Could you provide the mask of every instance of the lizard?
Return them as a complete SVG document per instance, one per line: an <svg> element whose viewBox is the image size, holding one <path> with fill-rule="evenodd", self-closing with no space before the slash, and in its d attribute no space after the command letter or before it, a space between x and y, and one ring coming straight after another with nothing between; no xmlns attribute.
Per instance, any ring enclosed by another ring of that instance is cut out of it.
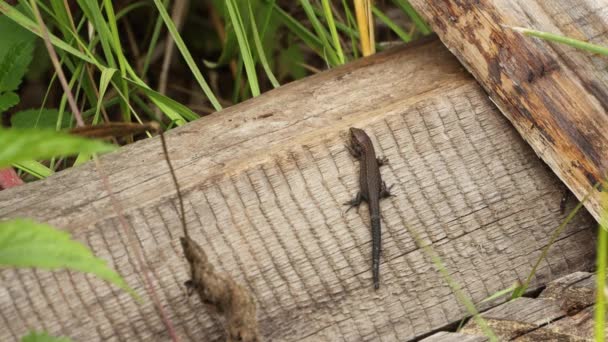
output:
<svg viewBox="0 0 608 342"><path fill-rule="evenodd" d="M390 189L381 178L379 167L388 162L386 158L377 158L375 152L372 141L366 133L362 129L350 127L350 145L345 146L351 154L360 161L360 189L355 198L343 204L350 206L348 210L353 207L358 207L363 200L368 203L371 224L372 238L372 270L374 289L379 289L379 265L381 250L381 246L380 199L391 196Z"/></svg>

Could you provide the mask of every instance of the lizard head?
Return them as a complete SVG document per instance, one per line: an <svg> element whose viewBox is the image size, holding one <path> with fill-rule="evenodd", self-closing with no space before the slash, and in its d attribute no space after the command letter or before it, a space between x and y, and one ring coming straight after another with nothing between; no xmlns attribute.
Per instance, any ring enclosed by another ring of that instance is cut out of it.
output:
<svg viewBox="0 0 608 342"><path fill-rule="evenodd" d="M351 127L350 130L350 135L353 146L362 145L365 141L369 139L366 133L361 129L353 127Z"/></svg>

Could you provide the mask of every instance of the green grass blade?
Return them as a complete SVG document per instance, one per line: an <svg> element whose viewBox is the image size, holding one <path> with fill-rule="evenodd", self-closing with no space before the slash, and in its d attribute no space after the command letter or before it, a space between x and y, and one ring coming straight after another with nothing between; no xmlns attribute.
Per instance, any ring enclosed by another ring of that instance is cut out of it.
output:
<svg viewBox="0 0 608 342"><path fill-rule="evenodd" d="M322 5L325 18L330 31L334 49L335 49L338 60L340 64L345 64L345 58L344 54L342 50L340 39L337 31L333 16L332 11L329 0L322 0Z"/></svg>
<svg viewBox="0 0 608 342"><path fill-rule="evenodd" d="M30 174L39 179L43 179L48 177L54 173L54 171L37 161L29 160L31 161L23 161L18 163L14 163L13 166L21 170Z"/></svg>
<svg viewBox="0 0 608 342"><path fill-rule="evenodd" d="M508 288L498 291L490 296L480 301L480 304L483 303L491 301L511 293L516 290L519 285L516 283Z"/></svg>
<svg viewBox="0 0 608 342"><path fill-rule="evenodd" d="M111 81L114 74L117 70L114 68L104 68L101 74L99 88L99 96L98 96L96 108L93 120L93 124L97 124L99 121L100 113L106 91Z"/></svg>
<svg viewBox="0 0 608 342"><path fill-rule="evenodd" d="M268 78L274 88L281 86L272 71L266 58L264 50L259 33L258 34L257 26L253 12L250 1L248 3L248 7L250 19L250 23L252 28L252 33L257 53L258 56Z"/></svg>
<svg viewBox="0 0 608 342"><path fill-rule="evenodd" d="M424 253L430 258L437 269L446 282L450 287L458 300L467 310L481 330L490 341L498 341L498 339L487 323L479 313L474 304L464 293L459 284L452 279L438 254L433 249L431 245L424 242L413 228L406 224L406 228L415 241L418 246L423 249Z"/></svg>
<svg viewBox="0 0 608 342"><path fill-rule="evenodd" d="M134 85L139 89L164 113L173 121L178 125L182 125L186 123L186 119L191 121L199 118L199 116L187 107L180 103L170 98L151 89L141 82L141 83L128 79L126 80Z"/></svg>
<svg viewBox="0 0 608 342"><path fill-rule="evenodd" d="M214 108L219 111L222 107L210 88L191 55L169 15L160 0L153 0L168 30L175 42L175 43L202 90Z"/></svg>
<svg viewBox="0 0 608 342"><path fill-rule="evenodd" d="M605 339L605 323L606 301L606 268L608 265L608 233L605 226L599 225L598 230L598 238L596 262L597 266L596 277L596 299L594 311L594 331L595 341L603 342Z"/></svg>
<svg viewBox="0 0 608 342"><path fill-rule="evenodd" d="M542 251L538 259L532 268L525 282L520 286L515 289L512 295L512 298L517 298L523 295L529 286L531 282L532 278L535 274L537 269L540 264L546 257L549 249L552 245L557 239L567 225L574 217L582 207L591 194L590 191L577 205L569 214L563 222L555 230L551 236L549 241ZM599 183L594 186L596 189L599 185Z"/></svg>
<svg viewBox="0 0 608 342"><path fill-rule="evenodd" d="M405 42L410 42L412 39L412 37L391 20L381 11L375 6L372 8L372 12L396 34Z"/></svg>
<svg viewBox="0 0 608 342"><path fill-rule="evenodd" d="M347 24L347 28L348 28L347 32L349 35L351 42L351 48L353 55L355 59L359 58L358 43L359 45L359 34L356 28L356 21L351 10L350 9L346 1L347 0L342 0L343 8L345 12Z"/></svg>
<svg viewBox="0 0 608 342"><path fill-rule="evenodd" d="M413 22L416 27L423 35L427 35L433 32L432 31L422 18L411 5L408 0L392 0L396 5L404 11Z"/></svg>
<svg viewBox="0 0 608 342"><path fill-rule="evenodd" d="M106 63L111 67L118 67L114 58L111 39L112 39L112 34L107 22L105 20L97 1L81 0L77 0L80 8L93 26L96 32L104 54Z"/></svg>
<svg viewBox="0 0 608 342"><path fill-rule="evenodd" d="M44 332L35 332L33 331L29 333L26 336L22 337L21 342L72 342L72 340L68 338L64 337L56 337L48 335L48 333Z"/></svg>
<svg viewBox="0 0 608 342"><path fill-rule="evenodd" d="M354 35L358 40L359 34L358 30L351 28L353 27L349 24L347 19L347 24L342 23L338 21L333 22L335 25L337 30L345 34ZM324 17L324 11L316 8L317 7L313 7L315 14L319 15Z"/></svg>
<svg viewBox="0 0 608 342"><path fill-rule="evenodd" d="M247 78L253 97L260 95L260 90L255 67L255 63L247 37L247 34L243 26L243 22L237 7L235 0L227 0L226 5L229 15L231 21L236 35L244 65Z"/></svg>
<svg viewBox="0 0 608 342"><path fill-rule="evenodd" d="M323 45L319 39L310 31L294 18L282 9L276 4L275 5L274 10L278 17L285 26L295 35L299 38L309 47L314 50L317 54L322 55Z"/></svg>
<svg viewBox="0 0 608 342"><path fill-rule="evenodd" d="M123 53L117 25L117 19L114 12L112 1L108 0L104 0L104 6L108 21L109 26L111 45L117 58L121 77L120 82L121 92L125 98L125 102L121 102L122 116L124 122L131 122L131 118L129 108L129 90L127 82L125 79L126 75L126 65L129 64Z"/></svg>
<svg viewBox="0 0 608 342"><path fill-rule="evenodd" d="M115 146L100 141L87 139L63 133L50 130L26 129L7 129L1 128L0 131L0 160L0 168L4 168L13 164L31 160L46 159L56 156L62 156L71 155L84 152L89 153L101 153L116 150Z"/></svg>
<svg viewBox="0 0 608 342"><path fill-rule="evenodd" d="M120 9L116 14L116 20L119 20L131 12L137 9L145 7L150 7L153 5L148 2L149 1L142 0L127 5Z"/></svg>
<svg viewBox="0 0 608 342"><path fill-rule="evenodd" d="M519 32L528 36L532 36L540 38L544 40L552 41L564 44L587 51L603 55L608 55L608 47L601 46L589 43L571 38L555 34L525 28L521 27L509 27L517 32Z"/></svg>
<svg viewBox="0 0 608 342"><path fill-rule="evenodd" d="M300 0L300 3L313 27L321 43L322 50L321 57L325 58L329 65L333 66L340 65L339 60L336 54L334 49L329 42L328 38L329 34L318 19L312 6L309 0Z"/></svg>
<svg viewBox="0 0 608 342"><path fill-rule="evenodd" d="M92 274L117 286L135 296L135 292L130 288L124 280L101 259L96 258L87 247L72 239L69 234L46 224L38 223L28 219L14 219L7 221L0 222L0 263L3 267L36 268L55 270L64 268Z"/></svg>
<svg viewBox="0 0 608 342"><path fill-rule="evenodd" d="M156 19L154 26L152 35L144 61L142 69L142 73L141 77L144 77L146 74L150 65L153 53L157 45L161 30L163 22L162 17L159 15ZM163 8L167 6L170 0L165 0L163 4Z"/></svg>

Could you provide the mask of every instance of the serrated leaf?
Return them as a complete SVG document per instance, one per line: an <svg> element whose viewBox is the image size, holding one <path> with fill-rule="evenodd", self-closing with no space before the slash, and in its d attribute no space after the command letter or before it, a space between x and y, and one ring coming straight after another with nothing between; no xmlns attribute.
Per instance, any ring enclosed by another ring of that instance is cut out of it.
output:
<svg viewBox="0 0 608 342"><path fill-rule="evenodd" d="M4 56L13 45L20 42L28 42L33 43L37 37L35 35L27 30L7 16L3 15L0 15L0 61ZM19 5L10 8L16 10L23 10L23 6Z"/></svg>
<svg viewBox="0 0 608 342"><path fill-rule="evenodd" d="M4 93L0 93L0 113L1 113L9 109L19 103L20 98L19 97L16 93L12 92L8 92Z"/></svg>
<svg viewBox="0 0 608 342"><path fill-rule="evenodd" d="M57 127L57 122L59 119L59 111L55 109L29 109L31 110L20 111L11 116L11 126L14 128L45 128L52 129ZM71 117L70 113L65 112L61 119L61 128L65 128L69 127Z"/></svg>
<svg viewBox="0 0 608 342"><path fill-rule="evenodd" d="M13 43L8 50L0 60L0 92L16 90L19 86L23 77L25 74L32 59L34 46L33 42L21 42Z"/></svg>
<svg viewBox="0 0 608 342"><path fill-rule="evenodd" d="M67 268L73 270L92 274L115 285L134 295L133 291L115 271L108 267L105 261L95 257L89 249L79 242L72 240L69 233L59 230L49 225L26 219L14 219L0 222L0 265L6 267L30 267L54 270Z"/></svg>
<svg viewBox="0 0 608 342"><path fill-rule="evenodd" d="M21 339L21 342L71 342L72 340L68 338L64 337L56 337L48 335L48 333L44 332L38 332L32 331Z"/></svg>
<svg viewBox="0 0 608 342"><path fill-rule="evenodd" d="M50 130L26 129L19 129L15 128L9 129L0 128L0 135L0 168L6 167L12 164L30 160L47 159L56 156L62 156L71 155L79 153L99 153L108 152L117 148L115 146L96 140L92 140Z"/></svg>

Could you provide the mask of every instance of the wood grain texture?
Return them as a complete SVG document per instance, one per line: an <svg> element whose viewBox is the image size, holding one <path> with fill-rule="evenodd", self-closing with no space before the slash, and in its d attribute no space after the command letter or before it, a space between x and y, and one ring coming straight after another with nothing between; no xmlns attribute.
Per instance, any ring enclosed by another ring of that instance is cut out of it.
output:
<svg viewBox="0 0 608 342"><path fill-rule="evenodd" d="M605 179L608 165L608 117L608 60L570 47L524 36L508 28L508 26L521 26L564 35L603 45L608 44L608 2L592 0L483 0L475 1L413 0L412 4L428 21L448 48L455 54L486 90L495 103L537 153L581 200L590 191L592 196L585 204L595 218L599 219L608 202L600 200L600 191L592 189L595 184Z"/></svg>
<svg viewBox="0 0 608 342"><path fill-rule="evenodd" d="M466 313L424 252L417 247L406 226L414 230L437 251L454 279L476 303L526 277L552 232L566 216L559 213L562 186L488 99L486 94L437 40L387 52L293 83L169 132L168 145L184 194L190 236L201 245L218 271L228 273L248 289L257 301L261 335L268 340L307 341L407 340L420 337L459 320ZM167 340L167 334L149 300L140 306L126 294L94 278L75 273L4 269L0 273L0 340L13 340L33 328L79 340ZM194 297L188 298L182 283L190 276L179 242L181 234L176 199L158 139L149 139L103 157L102 163L142 249L165 307L183 340L223 340L222 323ZM93 165L87 164L29 185L0 192L0 217L28 216L64 228L116 268L138 292L143 293L139 270ZM380 290L373 291L370 268L370 237L367 210L345 212L343 204L357 192L357 164L343 147L350 125L366 129L379 153L390 160L381 172L386 184L394 184L394 197L382 201L383 250ZM564 232L538 270L532 286L593 266L594 220L582 211Z"/></svg>

